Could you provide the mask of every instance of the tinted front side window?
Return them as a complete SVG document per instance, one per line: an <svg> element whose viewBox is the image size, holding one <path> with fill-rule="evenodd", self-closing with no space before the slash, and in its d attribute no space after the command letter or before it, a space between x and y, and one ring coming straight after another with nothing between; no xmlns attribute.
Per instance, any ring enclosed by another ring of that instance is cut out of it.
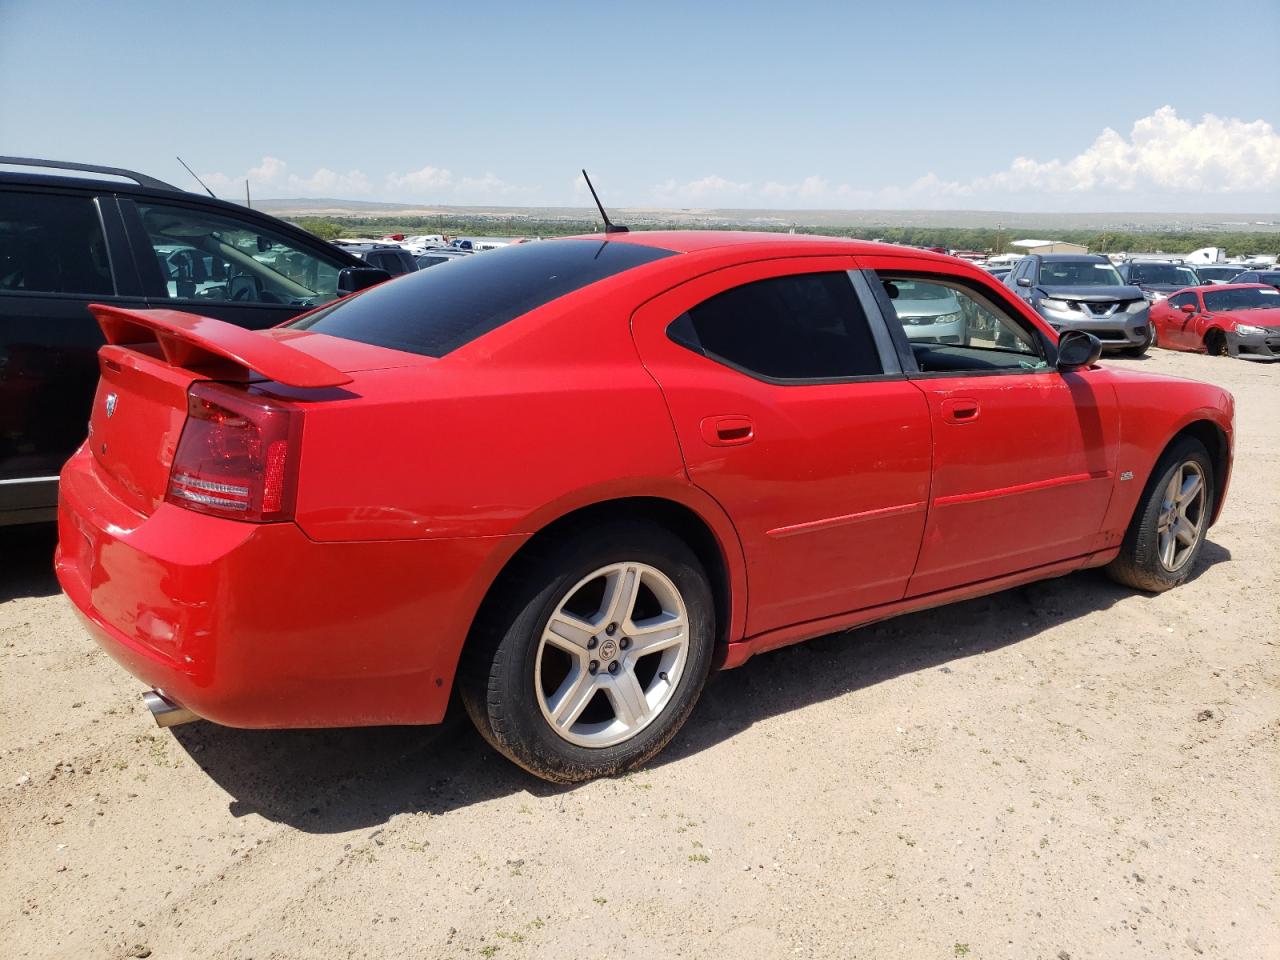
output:
<svg viewBox="0 0 1280 960"><path fill-rule="evenodd" d="M1192 293L1183 293L1170 298L1169 305L1175 309L1178 309L1185 305L1189 304L1196 307L1196 296Z"/></svg>
<svg viewBox="0 0 1280 960"><path fill-rule="evenodd" d="M669 332L673 340L716 360L766 378L792 380L824 380L881 374L883 370L867 320L847 274L834 272L781 277L752 282L721 293L693 308L672 323Z"/></svg>
<svg viewBox="0 0 1280 960"><path fill-rule="evenodd" d="M0 191L0 292L39 292L105 296L115 294L102 227L92 198Z"/></svg>
<svg viewBox="0 0 1280 960"><path fill-rule="evenodd" d="M290 326L352 340L430 356L442 356L525 313L583 287L629 269L673 255L670 251L635 243L568 239L513 246L467 258L446 270L417 270L391 283L382 284L299 319Z"/></svg>

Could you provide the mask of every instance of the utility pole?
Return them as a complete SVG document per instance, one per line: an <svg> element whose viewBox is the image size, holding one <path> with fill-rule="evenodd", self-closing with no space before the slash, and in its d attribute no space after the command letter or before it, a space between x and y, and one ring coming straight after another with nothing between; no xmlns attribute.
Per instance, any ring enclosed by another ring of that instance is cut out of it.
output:
<svg viewBox="0 0 1280 960"><path fill-rule="evenodd" d="M252 208L251 207L250 190L249 181L247 178L245 181L245 193L246 199L245 203L246 207Z"/></svg>

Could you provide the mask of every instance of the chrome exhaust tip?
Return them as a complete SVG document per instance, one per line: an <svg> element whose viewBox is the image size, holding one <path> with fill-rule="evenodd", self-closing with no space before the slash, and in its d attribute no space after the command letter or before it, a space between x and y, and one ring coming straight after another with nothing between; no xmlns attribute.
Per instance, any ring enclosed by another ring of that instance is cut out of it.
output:
<svg viewBox="0 0 1280 960"><path fill-rule="evenodd" d="M158 726L164 728L183 724L200 719L195 713L170 700L157 690L150 690L143 693L143 700Z"/></svg>

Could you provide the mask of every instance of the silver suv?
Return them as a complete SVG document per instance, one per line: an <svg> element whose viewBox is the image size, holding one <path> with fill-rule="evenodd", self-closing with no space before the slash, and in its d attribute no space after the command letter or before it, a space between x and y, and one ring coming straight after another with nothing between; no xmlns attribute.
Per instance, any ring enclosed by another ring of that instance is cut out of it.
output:
<svg viewBox="0 0 1280 960"><path fill-rule="evenodd" d="M1132 356L1142 356L1151 344L1151 330L1148 318L1149 302L1139 287L1126 284L1106 257L1099 255L1047 254L1021 258L1004 281L1019 297L1025 300L1056 330L1083 330L1097 336L1106 350L1121 351Z"/></svg>

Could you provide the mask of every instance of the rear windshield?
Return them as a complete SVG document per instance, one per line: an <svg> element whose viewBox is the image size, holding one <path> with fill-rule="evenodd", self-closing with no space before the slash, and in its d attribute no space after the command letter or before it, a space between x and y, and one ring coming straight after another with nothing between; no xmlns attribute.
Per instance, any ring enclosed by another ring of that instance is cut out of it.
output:
<svg viewBox="0 0 1280 960"><path fill-rule="evenodd" d="M313 312L286 326L438 358L531 310L578 289L631 268L673 255L671 251L640 244L578 239L566 239L526 243L473 255L445 270L429 269L415 272Z"/></svg>

